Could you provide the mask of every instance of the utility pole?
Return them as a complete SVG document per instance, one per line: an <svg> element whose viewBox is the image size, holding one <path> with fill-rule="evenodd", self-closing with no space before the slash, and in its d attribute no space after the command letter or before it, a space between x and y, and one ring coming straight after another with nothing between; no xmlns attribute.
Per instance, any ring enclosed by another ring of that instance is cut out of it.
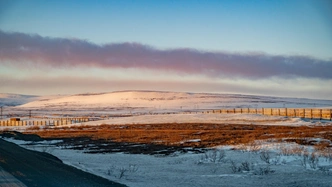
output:
<svg viewBox="0 0 332 187"><path fill-rule="evenodd" d="M3 106L1 106L1 120L3 117Z"/></svg>
<svg viewBox="0 0 332 187"><path fill-rule="evenodd" d="M29 119L31 119L31 110L29 110Z"/></svg>

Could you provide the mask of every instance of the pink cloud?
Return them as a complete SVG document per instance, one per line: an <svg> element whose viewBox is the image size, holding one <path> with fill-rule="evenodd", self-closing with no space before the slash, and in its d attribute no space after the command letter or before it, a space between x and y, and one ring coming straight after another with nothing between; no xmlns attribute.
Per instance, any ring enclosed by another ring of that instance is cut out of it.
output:
<svg viewBox="0 0 332 187"><path fill-rule="evenodd" d="M98 45L84 40L76 39L58 38L42 37L38 35L32 35L21 33L12 33L0 31L0 64L9 64L21 67L35 66L43 68L71 68L82 67L117 68L136 68L165 71L183 74L198 74L213 77L239 77L253 79L276 77L304 77L309 78L332 79L332 75L330 72L332 68L332 60L321 60L306 56L292 56L272 55L260 53L246 53L242 54L238 53L200 51L193 49L179 49L159 50L149 46L136 43L119 43L102 45Z"/></svg>

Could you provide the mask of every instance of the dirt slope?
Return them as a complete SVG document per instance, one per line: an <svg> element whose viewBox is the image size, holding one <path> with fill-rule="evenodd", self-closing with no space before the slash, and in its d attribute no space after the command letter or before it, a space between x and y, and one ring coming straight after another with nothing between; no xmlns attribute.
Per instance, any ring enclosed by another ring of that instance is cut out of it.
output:
<svg viewBox="0 0 332 187"><path fill-rule="evenodd" d="M67 165L63 164L61 160L49 154L33 151L27 150L18 146L15 144L0 139L0 166L6 171L28 186L44 186L55 187L59 186L63 187L82 186L110 186L119 187L124 185L109 181L109 180L90 174Z"/></svg>

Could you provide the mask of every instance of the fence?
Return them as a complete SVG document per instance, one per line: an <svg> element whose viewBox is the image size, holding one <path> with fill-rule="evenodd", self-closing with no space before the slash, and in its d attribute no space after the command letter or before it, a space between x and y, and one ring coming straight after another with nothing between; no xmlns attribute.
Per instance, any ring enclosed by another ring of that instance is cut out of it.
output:
<svg viewBox="0 0 332 187"><path fill-rule="evenodd" d="M231 113L236 114L234 113L253 114L260 114L265 115L280 116L297 117L311 119L316 119L323 120L321 119L328 120L332 121L332 109L321 109L313 108L315 109L305 108L235 108L231 109L227 109L215 110L204 111L201 113Z"/></svg>
<svg viewBox="0 0 332 187"><path fill-rule="evenodd" d="M250 114L257 114L277 116L299 117L301 118L325 120L332 120L332 109L320 109L316 108L312 109L308 108L235 108L231 109L212 110L197 112L183 112L187 114L194 113L202 113L207 114L212 113L237 114L235 113ZM53 118L41 120L16 121L6 120L8 121L0 121L0 126L56 126L67 125L76 123L87 122L92 120L96 120L96 118L82 117L84 118Z"/></svg>
<svg viewBox="0 0 332 187"><path fill-rule="evenodd" d="M19 121L11 121L13 120L0 121L0 126L56 126L67 125L77 123L86 122L90 121L90 118L53 118L55 119L41 120L37 120Z"/></svg>

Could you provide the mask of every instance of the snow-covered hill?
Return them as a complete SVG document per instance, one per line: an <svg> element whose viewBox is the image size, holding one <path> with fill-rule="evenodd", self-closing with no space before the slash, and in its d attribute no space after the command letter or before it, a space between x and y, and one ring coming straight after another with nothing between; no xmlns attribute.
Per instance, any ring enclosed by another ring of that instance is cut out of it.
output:
<svg viewBox="0 0 332 187"><path fill-rule="evenodd" d="M26 103L31 102L35 100L38 100L38 96L30 95L11 94L7 93L0 93L0 106L14 106L21 105Z"/></svg>
<svg viewBox="0 0 332 187"><path fill-rule="evenodd" d="M50 95L46 96L28 95L17 94L5 93L0 93L0 106L11 107L19 106L36 101L45 101L58 98L65 97L64 95Z"/></svg>
<svg viewBox="0 0 332 187"><path fill-rule="evenodd" d="M58 108L67 109L116 109L120 110L125 109L143 109L166 110L193 110L206 109L229 108L240 107L244 108L249 107L253 108L258 107L332 107L332 100L320 100L297 98L289 98L273 97L235 94L221 94L199 93L171 92L149 91L120 91L118 92L87 94L81 94L51 98L42 99L26 103L18 107L22 109L27 108L41 108L54 109Z"/></svg>

